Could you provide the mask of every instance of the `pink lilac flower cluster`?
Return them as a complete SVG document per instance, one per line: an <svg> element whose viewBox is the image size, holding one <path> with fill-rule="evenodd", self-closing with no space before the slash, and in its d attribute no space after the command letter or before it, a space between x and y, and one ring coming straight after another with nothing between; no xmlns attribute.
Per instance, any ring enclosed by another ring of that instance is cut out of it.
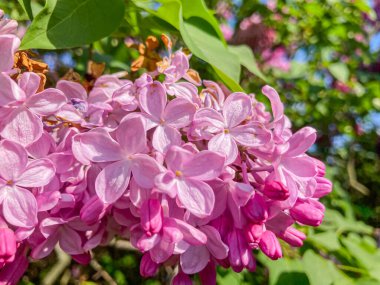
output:
<svg viewBox="0 0 380 285"><path fill-rule="evenodd" d="M122 79L115 75L104 75L97 79L90 93L79 83L61 80L52 88L38 92L40 77L27 71L14 80L13 57L21 41L15 34L15 22L2 19L0 26L0 284L16 284L27 268L29 261L41 259L49 255L57 245L79 263L86 264L91 260L91 249L109 244L115 238L128 240L142 255L140 270L143 277L154 276L161 266L171 266L179 268L172 284L191 284L190 275L199 274L203 284L216 284L216 266L230 267L238 273L244 269L255 271L254 249L259 250L273 260L283 257L279 238L292 246L301 247L306 236L292 225L318 226L322 222L325 207L317 200L331 191L331 182L325 178L325 165L305 153L316 141L316 130L306 127L293 134L279 96L273 88L266 86L261 90L271 101L271 114L253 95L240 92L230 93L216 83L208 80L198 81L189 78L189 56L181 51L170 51L156 72L144 74L135 81ZM157 75L164 79L157 82Z"/></svg>

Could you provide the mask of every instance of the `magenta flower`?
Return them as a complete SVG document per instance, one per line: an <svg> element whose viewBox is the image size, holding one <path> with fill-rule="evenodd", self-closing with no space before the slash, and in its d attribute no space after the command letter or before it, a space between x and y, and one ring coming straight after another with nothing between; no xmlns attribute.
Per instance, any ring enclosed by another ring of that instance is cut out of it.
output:
<svg viewBox="0 0 380 285"><path fill-rule="evenodd" d="M154 82L142 89L139 98L140 105L143 111L147 114L146 116L148 120L148 128L156 127L153 135L152 144L157 151L164 153L172 145L179 145L182 143L181 134L178 130L189 125L195 112L195 105L186 99L178 98L171 101L167 104L167 96L164 87L158 82Z"/></svg>
<svg viewBox="0 0 380 285"><path fill-rule="evenodd" d="M66 102L66 98L62 92L56 89L50 88L36 94L39 87L40 81L40 77L34 73L24 73L19 80L17 85L9 76L0 73L0 86L2 86L1 92L0 107L3 107L1 114L3 117L0 127L0 135L4 138L14 141L24 146L30 145L41 137L43 130L43 125L41 117L51 115L61 108Z"/></svg>
<svg viewBox="0 0 380 285"><path fill-rule="evenodd" d="M0 204L2 204L2 212L7 222L15 226L27 228L34 227L37 223L37 204L36 199L32 193L24 188L41 187L47 185L53 177L55 172L54 165L47 159L40 159L29 161L27 153L21 145L10 141L4 140L0 142L0 189Z"/></svg>
<svg viewBox="0 0 380 285"><path fill-rule="evenodd" d="M230 164L234 162L238 155L238 144L247 147L257 147L266 144L271 138L271 133L260 125L253 122L249 122L252 111L252 105L251 100L246 94L240 93L233 93L225 100L221 114L210 108L199 109L194 116L193 127L196 132L200 134L201 138L210 139L208 146L209 150L216 151L226 155L226 164ZM241 124L246 120L248 124Z"/></svg>
<svg viewBox="0 0 380 285"><path fill-rule="evenodd" d="M73 152L76 158L83 163L88 164L91 162L112 162L103 169L97 177L95 182L96 192L100 199L105 203L113 203L122 196L128 186L131 174L133 174L135 180L141 187L150 188L154 186L154 177L160 172L160 168L157 162L152 158L145 154L147 151L147 144L145 126L143 119L139 116L127 116L120 124L115 133L116 140L111 137L104 129L97 129L91 132L76 135L73 139Z"/></svg>
<svg viewBox="0 0 380 285"><path fill-rule="evenodd" d="M210 151L204 151L194 154L182 148L173 146L167 153L165 160L168 170L162 173L156 177L156 185L161 192L167 194L173 198L177 196L183 207L196 216L203 217L210 215L214 206L215 198L213 190L205 181L209 181L215 179L220 175L224 165L225 158L220 154Z"/></svg>

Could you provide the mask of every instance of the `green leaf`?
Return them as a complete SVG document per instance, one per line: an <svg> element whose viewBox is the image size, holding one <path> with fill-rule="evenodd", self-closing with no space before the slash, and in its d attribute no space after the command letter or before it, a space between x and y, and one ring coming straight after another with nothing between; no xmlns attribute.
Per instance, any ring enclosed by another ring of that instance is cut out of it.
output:
<svg viewBox="0 0 380 285"><path fill-rule="evenodd" d="M305 270L310 282L310 285L328 285L332 284L337 285L354 285L353 281L347 276L338 270L332 261L325 259L311 250L307 250L303 257L303 263Z"/></svg>
<svg viewBox="0 0 380 285"><path fill-rule="evenodd" d="M241 46L229 46L229 50L238 56L241 65L245 67L252 73L264 81L268 82L268 80L265 76L259 69L257 65L256 60L252 51L248 46L244 45L239 45Z"/></svg>
<svg viewBox="0 0 380 285"><path fill-rule="evenodd" d="M157 1L151 0L134 0L135 4L151 14L164 20L180 31L182 38L187 46L195 56L203 60L211 65L217 74L223 81L226 85L234 91L243 91L239 84L241 67L239 59L234 53L230 52L225 43L221 38L219 27L216 27L215 19L206 8L203 0L161 0Z"/></svg>
<svg viewBox="0 0 380 285"><path fill-rule="evenodd" d="M326 249L330 251L335 251L340 249L341 247L338 237L336 232L332 231L326 231L328 232L324 232L316 234L310 235L308 238L308 240L317 246L321 246Z"/></svg>
<svg viewBox="0 0 380 285"><path fill-rule="evenodd" d="M24 10L27 14L30 20L33 20L33 15L31 3L31 0L18 0L18 1Z"/></svg>
<svg viewBox="0 0 380 285"><path fill-rule="evenodd" d="M268 267L269 271L269 285L281 285L290 284L305 285L309 285L308 277L305 275L303 266L301 261L297 259L290 259L285 257L274 262L265 256L261 252L258 256L259 261Z"/></svg>
<svg viewBox="0 0 380 285"><path fill-rule="evenodd" d="M333 76L338 80L344 83L345 83L348 81L349 77L349 70L346 64L339 62L341 63L334 63L329 65L328 68L328 69Z"/></svg>
<svg viewBox="0 0 380 285"><path fill-rule="evenodd" d="M21 49L30 49L34 48L41 49L59 49L76 47L91 43L109 35L118 27L123 18L125 5L123 0L47 0L45 6L35 18L26 33L22 41Z"/></svg>

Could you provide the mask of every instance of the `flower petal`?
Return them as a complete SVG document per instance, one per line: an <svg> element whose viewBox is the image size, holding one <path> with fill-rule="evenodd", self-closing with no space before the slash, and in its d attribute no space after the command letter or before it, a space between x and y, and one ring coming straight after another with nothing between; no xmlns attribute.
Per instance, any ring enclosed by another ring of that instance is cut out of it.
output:
<svg viewBox="0 0 380 285"><path fill-rule="evenodd" d="M242 145L250 147L256 147L261 146L268 143L271 139L272 136L270 132L264 128L260 126L252 125L240 125L242 126L238 126L231 129L231 135L236 141Z"/></svg>
<svg viewBox="0 0 380 285"><path fill-rule="evenodd" d="M129 161L118 161L107 166L101 171L97 177L95 182L96 192L100 199L105 203L113 203L121 197L125 191L129 183L131 171L131 166Z"/></svg>
<svg viewBox="0 0 380 285"><path fill-rule="evenodd" d="M7 71L11 70L13 66L14 62L14 53L16 52L20 45L20 40L17 36L8 34L2 34L0 37L0 72ZM0 84L0 86L2 86L3 87L4 86Z"/></svg>
<svg viewBox="0 0 380 285"><path fill-rule="evenodd" d="M252 105L251 100L249 96L245 94L240 92L236 92L228 96L224 103L223 110L223 115L229 128L235 127L250 116L252 111Z"/></svg>
<svg viewBox="0 0 380 285"><path fill-rule="evenodd" d="M179 98L177 98L171 101L170 101L165 109L164 114L164 119L166 123L167 124L173 127L177 128L181 128L186 126L189 125L196 110L195 105L189 101L185 99Z"/></svg>
<svg viewBox="0 0 380 285"><path fill-rule="evenodd" d="M199 272L205 268L209 261L210 257L210 256L209 252L205 246L191 246L187 251L180 256L180 264L182 269L184 273L189 274L194 274Z"/></svg>
<svg viewBox="0 0 380 285"><path fill-rule="evenodd" d="M67 101L66 97L63 92L57 89L49 88L28 98L25 103L31 111L37 114L42 116L46 116L50 115L54 113L62 107Z"/></svg>
<svg viewBox="0 0 380 285"><path fill-rule="evenodd" d="M170 147L175 145L179 146L181 145L183 141L182 141L180 132L176 129L169 126L163 126L159 125L155 130L153 135L152 144L154 148L158 151L162 153L165 153Z"/></svg>
<svg viewBox="0 0 380 285"><path fill-rule="evenodd" d="M31 72L27 72L23 73L18 81L18 84L21 89L25 92L26 98L27 98L35 94L39 88L41 79L39 75L35 73Z"/></svg>
<svg viewBox="0 0 380 285"><path fill-rule="evenodd" d="M151 84L149 84L142 88L139 95L139 102L141 107L143 111L152 116L156 119L161 119L166 105L167 99L166 93L164 88L160 82L156 81Z"/></svg>
<svg viewBox="0 0 380 285"><path fill-rule="evenodd" d="M212 138L209 142L208 145L208 149L212 151L218 152L225 155L226 157L226 164L230 164L234 162L236 159L238 155L238 149L236 143L230 134L220 133Z"/></svg>
<svg viewBox="0 0 380 285"><path fill-rule="evenodd" d="M122 158L121 148L119 144L114 140L111 137L105 130L100 131L92 131L85 133L76 135L73 137L73 141L72 148L74 156L81 162L85 164L89 164L88 161L97 162L103 162L116 161Z"/></svg>
<svg viewBox="0 0 380 285"><path fill-rule="evenodd" d="M206 150L198 153L193 156L192 159L185 163L183 167L183 175L187 177L192 177L193 179L204 180L210 180L214 179L220 175L223 169L225 161L225 156L215 152Z"/></svg>
<svg viewBox="0 0 380 285"><path fill-rule="evenodd" d="M120 144L124 152L128 154L133 154L137 153L146 152L147 150L146 130L145 128L144 119L140 116L136 116L126 116L121 122L115 133L117 142Z"/></svg>
<svg viewBox="0 0 380 285"><path fill-rule="evenodd" d="M183 206L191 213L196 216L201 218L210 215L214 206L215 202L215 197L214 193L212 189L209 185L202 181L195 180L187 178L182 180L177 180L178 193L178 197Z"/></svg>
<svg viewBox="0 0 380 285"><path fill-rule="evenodd" d="M87 98L87 93L84 87L80 84L76 82L64 80L61 80L57 82L56 88L62 91L68 99L79 99L86 100Z"/></svg>
<svg viewBox="0 0 380 285"><path fill-rule="evenodd" d="M35 198L31 192L25 189L17 187L10 187L5 186L2 190L7 192L4 198L3 203L3 214L6 220L11 224L15 226L29 228L34 226L38 223L37 216L37 203Z"/></svg>
<svg viewBox="0 0 380 285"><path fill-rule="evenodd" d="M271 87L267 85L266 85L262 88L262 92L270 101L273 114L273 122L277 122L278 121L283 117L284 113L284 107L278 94L276 90Z"/></svg>
<svg viewBox="0 0 380 285"><path fill-rule="evenodd" d="M60 236L59 244L63 251L64 251L68 254L73 255L84 253L84 251L82 245L82 240L79 234L75 231L67 226L64 226Z"/></svg>
<svg viewBox="0 0 380 285"><path fill-rule="evenodd" d="M155 177L161 172L160 167L156 161L148 155L141 154L139 155L134 155L133 158L131 167L133 176L138 185L144 188L152 188L154 185Z"/></svg>
<svg viewBox="0 0 380 285"><path fill-rule="evenodd" d="M43 125L41 120L29 110L25 107L19 107L12 112L2 123L3 127L1 131L1 136L6 139L14 141L24 146L29 145L37 140L41 137L43 130Z"/></svg>
<svg viewBox="0 0 380 285"><path fill-rule="evenodd" d="M304 127L298 131L294 134L292 136L288 141L289 146L288 150L285 155L288 157L294 157L305 153L314 143L317 137L316 132L316 130L310 127Z"/></svg>
<svg viewBox="0 0 380 285"><path fill-rule="evenodd" d="M55 168L53 164L50 160L46 159L39 159L33 161L29 163L24 172L19 176L15 182L18 186L25 187L41 187L46 185L50 183L55 174Z"/></svg>
<svg viewBox="0 0 380 285"><path fill-rule="evenodd" d="M0 176L8 181L13 180L18 177L19 177L26 167L28 160L27 151L20 145L10 141L4 140L0 142Z"/></svg>

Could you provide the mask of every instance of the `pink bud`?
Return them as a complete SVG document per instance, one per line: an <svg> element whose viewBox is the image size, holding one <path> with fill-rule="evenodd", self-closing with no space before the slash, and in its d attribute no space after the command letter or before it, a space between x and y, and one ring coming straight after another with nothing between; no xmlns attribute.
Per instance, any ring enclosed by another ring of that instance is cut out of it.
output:
<svg viewBox="0 0 380 285"><path fill-rule="evenodd" d="M255 196L248 201L246 205L242 208L244 213L253 223L257 223L257 224L265 222L268 217L268 209L265 201L262 196L261 196L257 194Z"/></svg>
<svg viewBox="0 0 380 285"><path fill-rule="evenodd" d="M273 200L276 200L283 201L289 198L289 191L286 186L281 183L282 182L274 181L266 181L265 184L263 191L264 195Z"/></svg>
<svg viewBox="0 0 380 285"><path fill-rule="evenodd" d="M152 260L149 253L145 253L142 258L140 264L140 275L144 277L150 277L154 276L157 272L159 267L159 265Z"/></svg>
<svg viewBox="0 0 380 285"><path fill-rule="evenodd" d="M328 194L332 191L332 185L331 181L323 177L315 177L317 184L313 197L316 198L320 198L327 195Z"/></svg>
<svg viewBox="0 0 380 285"><path fill-rule="evenodd" d="M257 248L261 238L261 236L263 232L263 225L255 224L249 224L244 230L245 236L248 242L252 248Z"/></svg>
<svg viewBox="0 0 380 285"><path fill-rule="evenodd" d="M11 229L7 228L0 228L0 263L10 262L13 259L17 249L15 235L13 231Z"/></svg>
<svg viewBox="0 0 380 285"><path fill-rule="evenodd" d="M162 210L161 205L159 200L155 199L149 199L145 201L144 202L141 207L141 225L144 230L145 230L148 236L157 233L161 230L162 226Z"/></svg>
<svg viewBox="0 0 380 285"><path fill-rule="evenodd" d="M99 221L105 214L107 209L107 205L104 204L98 197L99 196L93 196L88 200L82 208L80 212L80 216L81 220L85 222L86 224L91 225Z"/></svg>
<svg viewBox="0 0 380 285"><path fill-rule="evenodd" d="M232 230L228 236L228 244L230 249L229 252L229 259L231 266L235 272L239 272L243 270L243 269L252 265L253 259L252 251L249 247L247 242L243 234L243 231L235 228L236 229Z"/></svg>
<svg viewBox="0 0 380 285"><path fill-rule="evenodd" d="M276 260L282 257L282 252L280 244L275 234L271 231L266 230L262 235L259 244L260 248L264 254L268 256L271 260Z"/></svg>
<svg viewBox="0 0 380 285"><path fill-rule="evenodd" d="M306 225L315 226L319 226L321 223L324 217L324 207L322 204L315 200L310 199L306 200L302 200L298 199L292 209L290 209L290 213L293 218L300 223Z"/></svg>
<svg viewBox="0 0 380 285"><path fill-rule="evenodd" d="M74 260L80 264L84 265L88 265L90 263L91 259L91 254L88 252L86 253L75 255L71 255L71 256Z"/></svg>
<svg viewBox="0 0 380 285"><path fill-rule="evenodd" d="M306 239L306 235L302 232L292 227L288 227L283 233L279 234L279 237L283 240L289 244L294 247L300 247L303 245L303 241Z"/></svg>
<svg viewBox="0 0 380 285"><path fill-rule="evenodd" d="M193 284L191 278L186 274L182 272L180 272L173 278L172 283L172 285L191 285Z"/></svg>

